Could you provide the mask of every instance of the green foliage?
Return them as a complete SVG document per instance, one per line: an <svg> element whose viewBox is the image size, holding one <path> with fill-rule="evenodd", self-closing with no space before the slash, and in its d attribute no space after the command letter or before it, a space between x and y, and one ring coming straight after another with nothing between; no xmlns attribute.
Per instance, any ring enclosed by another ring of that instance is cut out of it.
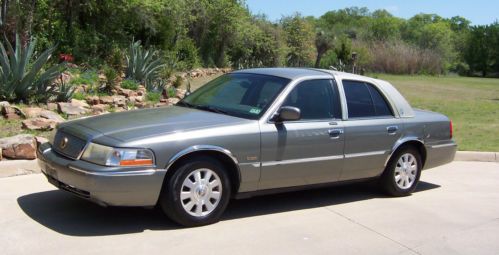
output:
<svg viewBox="0 0 499 255"><path fill-rule="evenodd" d="M155 103L159 102L161 97L161 93L157 92L147 92L146 96L146 100L149 102Z"/></svg>
<svg viewBox="0 0 499 255"><path fill-rule="evenodd" d="M0 98L11 101L22 101L27 102L31 100L39 102L44 101L52 95L54 88L51 83L55 78L61 74L64 68L64 64L54 65L44 69L56 47L49 48L36 57L34 55L34 51L36 44L36 40L30 41L24 48L21 44L20 36L16 34L15 50L9 41L5 38L5 48L4 43L0 43Z"/></svg>
<svg viewBox="0 0 499 255"><path fill-rule="evenodd" d="M126 89L137 90L139 85L136 81L128 79L126 79L122 81L121 86L122 88Z"/></svg>
<svg viewBox="0 0 499 255"><path fill-rule="evenodd" d="M469 74L473 75L478 72L484 77L491 73L497 76L499 75L499 23L495 23L487 26L473 26L468 36L464 54L464 58L469 67Z"/></svg>
<svg viewBox="0 0 499 255"><path fill-rule="evenodd" d="M287 56L287 65L296 67L303 66L310 66L311 63L314 56L313 42L314 34L312 25L304 18L297 14L296 15L289 17L284 18L281 22L283 28L286 35L286 42L289 49Z"/></svg>
<svg viewBox="0 0 499 255"><path fill-rule="evenodd" d="M154 81L157 77L158 72L163 65L161 59L157 57L157 52L149 50L144 50L142 46L140 41L136 41L131 43L128 51L126 57L126 70L125 74L128 79L132 79L141 82L150 83Z"/></svg>
<svg viewBox="0 0 499 255"><path fill-rule="evenodd" d="M61 77L60 82L60 83L58 87L56 100L59 102L68 102L71 98L75 98L73 96L76 90L76 89L72 84L64 82L64 81Z"/></svg>
<svg viewBox="0 0 499 255"><path fill-rule="evenodd" d="M98 74L95 70L91 69L85 71L81 73L77 72L74 77L69 82L73 85L83 85L96 86L99 80Z"/></svg>
<svg viewBox="0 0 499 255"><path fill-rule="evenodd" d="M176 97L176 91L177 93L176 87L168 87L166 90L168 98L172 98Z"/></svg>
<svg viewBox="0 0 499 255"><path fill-rule="evenodd" d="M116 88L118 75L117 71L113 68L106 65L102 69L102 71L106 79L104 83L104 91L109 93L110 92Z"/></svg>
<svg viewBox="0 0 499 255"><path fill-rule="evenodd" d="M175 78L175 80L172 85L174 88L178 88L182 86L183 82L183 78L182 77L177 75Z"/></svg>
<svg viewBox="0 0 499 255"><path fill-rule="evenodd" d="M86 98L86 94L81 92L75 92L72 94L72 98L79 100L85 100Z"/></svg>

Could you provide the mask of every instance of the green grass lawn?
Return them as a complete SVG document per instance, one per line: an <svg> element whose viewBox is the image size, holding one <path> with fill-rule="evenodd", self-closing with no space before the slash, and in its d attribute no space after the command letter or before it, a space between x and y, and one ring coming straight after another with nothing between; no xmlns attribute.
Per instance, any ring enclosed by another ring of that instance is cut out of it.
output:
<svg viewBox="0 0 499 255"><path fill-rule="evenodd" d="M414 108L418 108L442 113L450 117L453 122L454 128L454 137L458 144L458 150L489 151L499 151L499 79L461 77L453 76L445 76L441 77L433 76L407 76L378 74L373 76L391 82L406 98Z"/></svg>

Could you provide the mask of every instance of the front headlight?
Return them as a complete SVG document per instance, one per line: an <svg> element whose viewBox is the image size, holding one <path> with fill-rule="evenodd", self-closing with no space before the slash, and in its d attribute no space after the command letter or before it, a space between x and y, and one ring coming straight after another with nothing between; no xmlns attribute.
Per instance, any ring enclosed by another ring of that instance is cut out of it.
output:
<svg viewBox="0 0 499 255"><path fill-rule="evenodd" d="M146 149L134 149L114 148L106 146L93 143L90 143L85 150L81 158L83 160L97 164L101 165L110 166L154 166L153 154L150 150Z"/></svg>

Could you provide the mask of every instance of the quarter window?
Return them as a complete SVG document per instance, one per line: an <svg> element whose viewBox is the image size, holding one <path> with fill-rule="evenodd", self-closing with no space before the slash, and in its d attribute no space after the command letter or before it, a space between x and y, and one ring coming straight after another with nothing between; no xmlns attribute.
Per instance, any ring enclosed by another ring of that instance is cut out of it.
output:
<svg viewBox="0 0 499 255"><path fill-rule="evenodd" d="M383 96L373 85L362 82L357 81L343 80L343 85L347 102L348 110L348 114L349 118L377 117L384 116L394 116L387 102Z"/></svg>
<svg viewBox="0 0 499 255"><path fill-rule="evenodd" d="M291 106L299 108L301 112L301 119L305 120L324 119L341 118L341 110L337 91L332 80L308 80L310 81L305 81L299 84L291 91L283 105L284 106Z"/></svg>

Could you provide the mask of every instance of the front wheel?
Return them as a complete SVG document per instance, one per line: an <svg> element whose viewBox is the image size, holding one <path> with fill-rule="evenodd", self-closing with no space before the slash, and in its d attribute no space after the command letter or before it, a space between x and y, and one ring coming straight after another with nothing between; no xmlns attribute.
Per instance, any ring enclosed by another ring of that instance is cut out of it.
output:
<svg viewBox="0 0 499 255"><path fill-rule="evenodd" d="M216 160L206 157L200 157L187 161L179 167L171 177L165 182L160 199L160 204L164 212L174 221L180 224L188 227L205 225L217 222L227 206L230 196L231 191L229 179L223 166Z"/></svg>
<svg viewBox="0 0 499 255"><path fill-rule="evenodd" d="M421 173L422 166L421 157L418 151L411 147L408 147L399 149L389 162L381 178L382 187L387 194L394 196L406 196L412 193L416 189Z"/></svg>

